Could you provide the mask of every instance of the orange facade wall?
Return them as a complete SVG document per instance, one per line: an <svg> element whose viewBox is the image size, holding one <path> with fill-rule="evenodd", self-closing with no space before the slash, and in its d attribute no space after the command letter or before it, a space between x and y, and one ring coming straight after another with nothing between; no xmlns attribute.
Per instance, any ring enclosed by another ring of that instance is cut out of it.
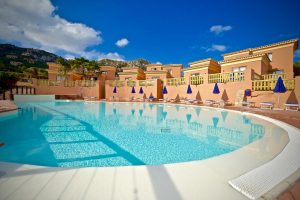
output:
<svg viewBox="0 0 300 200"><path fill-rule="evenodd" d="M250 51L248 50L245 51L237 53L229 54L230 55L223 54L223 56L224 60L228 60L240 58L245 57L250 55Z"/></svg>
<svg viewBox="0 0 300 200"><path fill-rule="evenodd" d="M164 67L164 70L169 71L169 73L172 78L176 78L181 77L181 75L182 65L181 67L177 66L168 66Z"/></svg>
<svg viewBox="0 0 300 200"><path fill-rule="evenodd" d="M207 100L220 100L222 99L226 101L233 102L234 104L237 91L241 89L251 89L252 86L246 82L234 82L230 83L218 83L219 91L220 89L220 94L213 94L214 84L207 84L195 85L191 85L192 93L193 94L187 94L187 85L173 86L166 86L167 88L168 94L164 94L164 98L175 99L179 99L184 98L202 100L202 101Z"/></svg>
<svg viewBox="0 0 300 200"><path fill-rule="evenodd" d="M95 99L101 99L105 98L105 84L104 80L100 80L96 81L96 85L92 87L81 87L77 86L71 87L65 87L63 81L62 81L60 85L56 86L42 85L38 85L36 79L33 79L33 85L35 89L36 94L41 94L39 95L48 94L61 95L80 96L82 97L87 96L92 96L97 98Z"/></svg>
<svg viewBox="0 0 300 200"><path fill-rule="evenodd" d="M132 91L132 87L127 85L127 81L126 80L124 86L120 87L117 87L117 93L113 93L114 86L112 86L107 83L105 85L105 98L108 100L118 97L120 101L121 100L126 101L130 99L131 98L149 98L150 95L154 96L156 98L162 98L162 84L161 80L157 79L152 81L155 83L152 86L139 86L139 84L137 81L135 88L135 92L137 93L132 94L131 91ZM142 87L144 92L143 94L139 94L140 87Z"/></svg>
<svg viewBox="0 0 300 200"><path fill-rule="evenodd" d="M294 45L292 44L288 45L287 45L280 47L276 47L267 49L257 50L252 52L255 53L272 53L272 60L271 62L272 70L277 70L275 69L282 70L283 70L287 77L288 78L293 78L293 69L294 49Z"/></svg>
<svg viewBox="0 0 300 200"><path fill-rule="evenodd" d="M255 72L256 73L260 75L265 74L267 74L270 68L270 66L268 62L264 61L261 58L260 60L256 59L257 60L252 60L248 61L246 60L242 62L236 62L221 64L221 71L222 73L231 72L233 71L233 68L242 67L246 67L247 70L249 70L253 69Z"/></svg>

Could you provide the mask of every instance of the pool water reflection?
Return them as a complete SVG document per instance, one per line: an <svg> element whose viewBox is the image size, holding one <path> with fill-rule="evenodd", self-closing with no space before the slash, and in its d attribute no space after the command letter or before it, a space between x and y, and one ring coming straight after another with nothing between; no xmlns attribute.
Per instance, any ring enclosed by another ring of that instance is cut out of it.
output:
<svg viewBox="0 0 300 200"><path fill-rule="evenodd" d="M5 144L0 150L0 161L50 166L71 167L106 166L147 165L154 165L206 159L212 157L231 152L260 139L264 137L275 137L280 139L286 134L283 130L272 124L258 119L227 111L180 105L172 105L141 103L120 103L104 102L90 103L57 101L51 102L19 103L20 111L13 117L0 117L0 138ZM264 148L259 144L257 148Z"/></svg>

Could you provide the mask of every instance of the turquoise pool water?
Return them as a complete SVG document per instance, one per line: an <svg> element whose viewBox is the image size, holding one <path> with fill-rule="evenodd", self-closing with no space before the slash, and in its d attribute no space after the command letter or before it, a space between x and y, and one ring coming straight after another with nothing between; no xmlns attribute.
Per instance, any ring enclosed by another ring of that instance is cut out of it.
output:
<svg viewBox="0 0 300 200"><path fill-rule="evenodd" d="M4 146L0 147L0 161L48 166L71 167L110 166L143 165L154 165L206 159L233 151L262 138L266 132L274 134L278 131L278 127L266 122L244 116L238 113L229 112L220 110L180 105L171 105L144 103L117 103L103 102L91 103L56 101L54 102L41 102L17 103L20 108L16 113L5 116L0 116L0 142L4 142Z"/></svg>

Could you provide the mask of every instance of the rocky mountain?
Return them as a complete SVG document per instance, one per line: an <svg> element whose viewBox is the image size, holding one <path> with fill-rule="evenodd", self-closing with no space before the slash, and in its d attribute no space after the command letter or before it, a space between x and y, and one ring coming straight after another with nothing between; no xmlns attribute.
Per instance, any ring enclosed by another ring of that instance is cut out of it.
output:
<svg viewBox="0 0 300 200"><path fill-rule="evenodd" d="M22 73L26 69L32 67L48 69L47 62L54 62L59 56L42 50L29 48L24 48L18 47L14 45L8 44L0 44L0 71L17 72ZM117 68L117 72L120 72L122 67L137 67L141 68L145 70L146 69L146 65L150 63L149 61L142 59L138 59L130 61L117 61L108 59L104 59L97 62L100 66L105 65L113 66Z"/></svg>
<svg viewBox="0 0 300 200"><path fill-rule="evenodd" d="M117 68L117 72L120 72L122 67L138 67L144 70L146 70L146 65L149 64L150 64L150 62L144 59L138 59L130 61L117 61L108 59L104 59L97 62L100 66L102 65L106 65L113 66Z"/></svg>
<svg viewBox="0 0 300 200"><path fill-rule="evenodd" d="M0 71L4 71L23 72L25 68L33 67L42 68L46 68L48 67L46 63L49 62L54 62L59 56L56 55L45 51L43 50L28 48L24 48L18 47L14 45L8 44L0 44Z"/></svg>

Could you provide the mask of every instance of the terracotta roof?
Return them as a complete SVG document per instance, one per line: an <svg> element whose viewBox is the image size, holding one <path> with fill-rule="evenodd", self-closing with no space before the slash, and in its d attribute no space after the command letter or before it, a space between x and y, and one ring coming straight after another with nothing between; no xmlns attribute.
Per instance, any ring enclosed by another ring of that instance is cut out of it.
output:
<svg viewBox="0 0 300 200"><path fill-rule="evenodd" d="M224 54L222 54L222 56L226 56L239 53L249 51L253 51L267 48L283 45L287 44L292 43L298 42L298 39L290 39L292 40L288 40L275 43L271 44L258 47L253 48L249 48L241 50L228 53Z"/></svg>
<svg viewBox="0 0 300 200"><path fill-rule="evenodd" d="M190 62L189 65L195 64L208 61L213 60L212 58L206 58L208 59L197 60L199 61Z"/></svg>
<svg viewBox="0 0 300 200"><path fill-rule="evenodd" d="M147 66L162 66L162 64L158 64L152 63L150 64L145 65Z"/></svg>
<svg viewBox="0 0 300 200"><path fill-rule="evenodd" d="M260 54L255 54L243 57L231 59L221 61L217 62L220 64L232 62L237 61L246 60L254 58L263 57L265 56L268 60L269 62L270 60L269 58L266 54L262 53Z"/></svg>
<svg viewBox="0 0 300 200"><path fill-rule="evenodd" d="M124 70L125 68L125 70L136 69L141 69L138 67L123 67L120 69Z"/></svg>
<svg viewBox="0 0 300 200"><path fill-rule="evenodd" d="M150 73L157 74L164 74L169 72L160 70L158 71L146 71L145 74L152 74Z"/></svg>
<svg viewBox="0 0 300 200"><path fill-rule="evenodd" d="M120 72L117 74L122 75L129 75L138 74L138 72Z"/></svg>
<svg viewBox="0 0 300 200"><path fill-rule="evenodd" d="M182 64L165 64L167 65L163 65L163 67L182 67Z"/></svg>

